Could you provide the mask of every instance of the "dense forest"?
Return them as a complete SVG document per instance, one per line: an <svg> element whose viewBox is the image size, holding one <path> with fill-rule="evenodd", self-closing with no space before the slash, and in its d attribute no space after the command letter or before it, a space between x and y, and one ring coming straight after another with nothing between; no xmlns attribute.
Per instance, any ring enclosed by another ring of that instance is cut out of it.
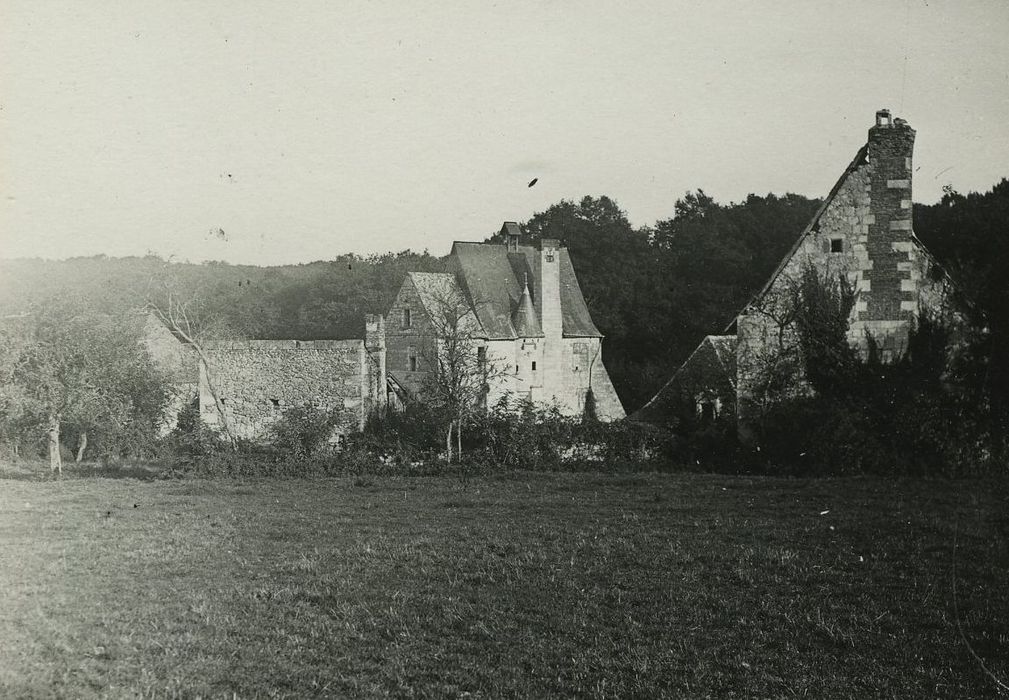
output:
<svg viewBox="0 0 1009 700"><path fill-rule="evenodd" d="M699 189L676 201L668 217L648 227L635 228L615 201L605 196L560 202L522 223L527 239L558 238L568 246L584 293L598 327L605 334L604 357L621 400L631 412L647 401L706 334L721 332L764 281L816 211L820 202L797 195L751 195L739 203L719 204ZM370 256L342 255L331 261L273 267L167 262L157 257L113 258L102 256L55 261L28 259L0 261L0 316L21 313L53 298L74 299L97 310L116 312L161 299L169 286L199 300L202 312L216 316L235 333L249 337L311 339L361 337L364 313L385 313L407 271L440 271L444 258L408 251ZM986 380L1009 391L1007 286L1009 278L1009 181L1004 180L988 192L962 195L950 190L939 204L915 207L915 231L958 282L980 324L991 329L992 364Z"/></svg>

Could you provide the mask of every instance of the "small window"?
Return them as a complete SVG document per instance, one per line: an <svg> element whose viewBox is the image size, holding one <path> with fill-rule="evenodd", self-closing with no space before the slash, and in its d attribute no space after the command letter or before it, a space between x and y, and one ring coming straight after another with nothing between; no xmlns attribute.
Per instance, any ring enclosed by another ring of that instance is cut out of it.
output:
<svg viewBox="0 0 1009 700"><path fill-rule="evenodd" d="M279 408L280 406L280 400L275 398L271 398L270 401L272 405L273 408Z"/></svg>
<svg viewBox="0 0 1009 700"><path fill-rule="evenodd" d="M412 328L412 317L410 308L403 308L402 324L402 328Z"/></svg>
<svg viewBox="0 0 1009 700"><path fill-rule="evenodd" d="M536 371L537 367L537 365L536 361L532 361L531 366L532 371Z"/></svg>
<svg viewBox="0 0 1009 700"><path fill-rule="evenodd" d="M481 370L486 369L487 358L486 347L482 346L477 348L477 353L478 365Z"/></svg>
<svg viewBox="0 0 1009 700"><path fill-rule="evenodd" d="M407 351L407 360L408 370L412 372L417 371L418 367L418 361L415 348L411 346Z"/></svg>
<svg viewBox="0 0 1009 700"><path fill-rule="evenodd" d="M842 253L844 250L844 238L830 238L830 253Z"/></svg>

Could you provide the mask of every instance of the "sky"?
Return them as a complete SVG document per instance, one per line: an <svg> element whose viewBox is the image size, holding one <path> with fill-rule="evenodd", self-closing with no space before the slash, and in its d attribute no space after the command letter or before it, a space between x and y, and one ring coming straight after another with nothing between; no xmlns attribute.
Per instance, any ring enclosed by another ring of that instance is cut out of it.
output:
<svg viewBox="0 0 1009 700"><path fill-rule="evenodd" d="M842 0L596 2L592 0L427 1L119 0L87 2L0 0L0 258L156 254L173 259L271 265L408 249L446 255L453 240L482 240L507 220L523 221L563 199L608 195L640 226L671 216L676 199L699 187L722 203L770 192L823 197L863 142L877 109L887 107L916 129L914 199L932 204L949 184L959 191L986 190L1009 173L1009 3L1004 0Z"/></svg>

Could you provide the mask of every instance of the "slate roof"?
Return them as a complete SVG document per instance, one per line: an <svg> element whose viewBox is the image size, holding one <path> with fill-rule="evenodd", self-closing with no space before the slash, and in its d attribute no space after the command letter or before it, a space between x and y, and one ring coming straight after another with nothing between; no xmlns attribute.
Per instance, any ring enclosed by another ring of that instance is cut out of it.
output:
<svg viewBox="0 0 1009 700"><path fill-rule="evenodd" d="M540 251L532 246L518 246L517 252L508 252L506 246L497 244L462 242L453 243L449 264L471 302L488 339L513 339L520 336L512 321L521 301L523 284L527 278L533 299L538 295ZM558 252L560 268L560 290L563 326L563 336L568 337L603 337L592 321L567 250L561 247Z"/></svg>
<svg viewBox="0 0 1009 700"><path fill-rule="evenodd" d="M633 420L662 424L675 415L683 399L705 391L721 396L724 400L733 397L736 385L736 335L722 335L718 336L706 336L673 376L656 394L652 399L629 417Z"/></svg>
<svg viewBox="0 0 1009 700"><path fill-rule="evenodd" d="M453 314L460 309L458 305L469 306L468 299L459 285L455 276L449 273L436 273L410 272L408 275L415 287L426 312L433 322L438 323L439 318L445 319L443 312L447 310L453 310ZM473 326L478 320L473 316L471 309L467 309L464 316L459 317L460 322L467 328L479 333L480 329Z"/></svg>
<svg viewBox="0 0 1009 700"><path fill-rule="evenodd" d="M543 333L539 322L527 283L525 283L520 301L518 307L513 315L512 320L513 326L518 336L523 338L536 337L543 337Z"/></svg>

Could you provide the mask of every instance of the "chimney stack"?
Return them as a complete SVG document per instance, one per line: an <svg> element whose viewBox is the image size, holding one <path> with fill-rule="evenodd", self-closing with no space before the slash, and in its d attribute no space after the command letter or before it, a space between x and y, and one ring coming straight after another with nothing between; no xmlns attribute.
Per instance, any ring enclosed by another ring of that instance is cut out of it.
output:
<svg viewBox="0 0 1009 700"><path fill-rule="evenodd" d="M882 109L876 112L875 125L869 128L867 150L870 195L868 232L866 239L867 255L873 266L864 273L869 282L865 295L867 308L859 313L860 320L881 321L905 317L916 304L916 284L907 268L912 246L912 161L915 132L902 118L892 118L889 109Z"/></svg>
<svg viewBox="0 0 1009 700"><path fill-rule="evenodd" d="M560 253L561 249L559 241L555 239L541 239L539 260L540 276L538 288L535 295L536 306L543 334L548 338L561 338L563 331L563 322L560 293Z"/></svg>
<svg viewBox="0 0 1009 700"><path fill-rule="evenodd" d="M508 252L518 252L519 243L521 232L519 225L515 222L505 221L500 232L505 241Z"/></svg>

